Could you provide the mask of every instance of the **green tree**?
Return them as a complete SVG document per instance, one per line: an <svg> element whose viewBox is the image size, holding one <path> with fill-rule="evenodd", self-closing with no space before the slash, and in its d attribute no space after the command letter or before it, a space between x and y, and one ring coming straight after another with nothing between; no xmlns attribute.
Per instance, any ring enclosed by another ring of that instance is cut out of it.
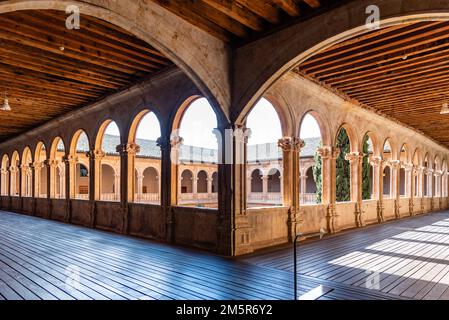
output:
<svg viewBox="0 0 449 320"><path fill-rule="evenodd" d="M342 128L339 133L337 140L336 147L340 149L340 154L336 160L336 201L339 202L350 201L350 166L349 162L345 158L346 154L350 153L350 142L346 130Z"/></svg>
<svg viewBox="0 0 449 320"><path fill-rule="evenodd" d="M369 138L370 137L366 136L365 137L363 145L363 154L364 154L362 166L362 198L363 200L367 200L371 199L371 192L372 178L370 173L369 154L370 150L369 149Z"/></svg>
<svg viewBox="0 0 449 320"><path fill-rule="evenodd" d="M313 173L314 179L316 186L317 192L316 196L316 201L318 204L322 202L322 160L319 154L318 153L318 149L317 149L314 156L314 160ZM322 144L320 141L320 146L321 148Z"/></svg>

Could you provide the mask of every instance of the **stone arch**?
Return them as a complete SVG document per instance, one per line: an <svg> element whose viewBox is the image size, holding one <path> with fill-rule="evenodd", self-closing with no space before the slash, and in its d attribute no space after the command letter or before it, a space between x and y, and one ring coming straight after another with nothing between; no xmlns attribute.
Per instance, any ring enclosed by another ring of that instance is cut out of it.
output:
<svg viewBox="0 0 449 320"><path fill-rule="evenodd" d="M48 169L47 165L48 153L48 149L44 143L41 140L37 145L35 151L34 163L35 171L35 197L42 198L46 198L47 196L48 174L47 176Z"/></svg>
<svg viewBox="0 0 449 320"><path fill-rule="evenodd" d="M314 55L336 44L353 37L373 31L366 27L366 8L371 5L377 5L380 9L381 15L380 28L402 24L422 21L449 20L449 3L428 1L424 2L415 1L411 4L404 5L404 0L383 1L379 0L358 0L360 1L349 2L305 21L279 31L256 41L250 45L238 48L234 55L234 70L240 70L234 74L234 87L233 94L236 111L232 118L239 120L239 114L245 113L272 85L297 66ZM281 49L272 43L279 43L279 39L284 39L285 44ZM296 34L312 34L315 36L305 37L297 37Z"/></svg>
<svg viewBox="0 0 449 320"><path fill-rule="evenodd" d="M277 168L271 168L267 173L267 180L268 193L280 193L281 191L281 173L279 169Z"/></svg>
<svg viewBox="0 0 449 320"><path fill-rule="evenodd" d="M122 131L122 129L119 124L119 122L114 120L115 119L108 119L103 121L97 130L96 134L95 135L95 150L100 151L102 150L102 145L106 130L111 124L115 123L118 128L121 140L123 136Z"/></svg>
<svg viewBox="0 0 449 320"><path fill-rule="evenodd" d="M263 175L262 171L260 169L256 169L251 172L251 187L250 189L251 193L262 193L263 191L263 178L262 180Z"/></svg>
<svg viewBox="0 0 449 320"><path fill-rule="evenodd" d="M408 144L407 143L403 143L398 151L398 158L403 164L407 164L411 163L412 159L411 160L411 155Z"/></svg>
<svg viewBox="0 0 449 320"><path fill-rule="evenodd" d="M373 149L372 152L373 152L373 156L380 156L380 153L379 140L377 136L374 132L370 131L367 131L363 136L363 138L359 147L359 150L363 150L363 145L365 141L366 138L369 138L371 141Z"/></svg>
<svg viewBox="0 0 449 320"><path fill-rule="evenodd" d="M397 149L396 146L395 142L389 137L388 137L384 139L382 146L382 157L384 160L391 161L399 159L397 158L398 156L396 150ZM388 154L388 158L387 156Z"/></svg>
<svg viewBox="0 0 449 320"><path fill-rule="evenodd" d="M185 169L181 174L181 184L180 182L181 189L181 193L184 194L188 194L193 193L193 178L194 176L191 170Z"/></svg>
<svg viewBox="0 0 449 320"><path fill-rule="evenodd" d="M229 76L229 62L230 49L223 41L205 32L151 1L142 2L133 0L123 0L119 2L105 2L101 0L74 0L69 3L78 6L81 13L106 21L125 30L155 47L182 69L208 98L216 108L228 112L231 102ZM0 14L20 10L44 10L48 9L65 11L68 3L66 1L48 0L36 1L19 0L0 4ZM203 45L201 41L192 41L192 37L201 38L208 46ZM154 32L154 30L163 30L163 32Z"/></svg>
<svg viewBox="0 0 449 320"><path fill-rule="evenodd" d="M132 144L136 142L136 137L139 126L144 118L151 113L155 114L155 116L159 124L159 127L161 127L160 118L160 116L156 111L148 109L143 109L145 110L142 110L134 116L132 117L132 121L127 134L126 133L128 144Z"/></svg>
<svg viewBox="0 0 449 320"><path fill-rule="evenodd" d="M70 176L69 178L70 184L70 198L74 199L87 200L90 192L89 187L89 174L90 170L89 165L86 166L88 159L86 153L90 152L90 140L87 132L83 129L78 129L71 137L68 154L71 158L69 164L70 168L69 172ZM84 141L80 141L85 136ZM82 142L86 145L81 144L79 143Z"/></svg>
<svg viewBox="0 0 449 320"><path fill-rule="evenodd" d="M208 191L208 175L206 171L204 170L200 170L197 175L197 182L196 180L197 186L197 193L207 193Z"/></svg>
<svg viewBox="0 0 449 320"><path fill-rule="evenodd" d="M9 187L10 183L9 174L9 164L10 166L9 156L5 153L2 158L1 167L1 185L0 183L1 189L1 195L4 196L8 196L9 194Z"/></svg>
<svg viewBox="0 0 449 320"><path fill-rule="evenodd" d="M50 198L65 198L65 171L64 158L66 154L66 149L64 141L61 137L57 136L53 141L50 150L50 162L49 166L50 174Z"/></svg>
<svg viewBox="0 0 449 320"><path fill-rule="evenodd" d="M142 193L147 194L159 194L159 189L160 177L159 173L157 169L153 167L148 167L143 170L142 174L143 178L142 185L143 188Z"/></svg>
<svg viewBox="0 0 449 320"><path fill-rule="evenodd" d="M299 123L298 130L298 136L300 136L301 131L304 120L304 118L308 115L312 116L318 124L320 131L321 138L323 146L329 146L333 145L330 130L330 126L327 119L319 112L312 109L310 109L302 114L301 119Z"/></svg>
<svg viewBox="0 0 449 320"><path fill-rule="evenodd" d="M19 152L16 150L12 153L11 160L10 168L11 176L11 196L20 196L20 186L21 182L20 171L20 165L21 161Z"/></svg>
<svg viewBox="0 0 449 320"><path fill-rule="evenodd" d="M32 158L32 154L31 150L29 146L26 146L22 154L22 162L21 160L22 167L22 197L32 197L33 189L32 172L31 168L33 160Z"/></svg>
<svg viewBox="0 0 449 320"><path fill-rule="evenodd" d="M344 129L346 132L349 138L350 146L350 152L359 152L358 148L359 144L357 136L353 128L349 125L345 123L343 123L338 129L333 140L333 142L334 147L337 143L338 136L339 136L342 129Z"/></svg>

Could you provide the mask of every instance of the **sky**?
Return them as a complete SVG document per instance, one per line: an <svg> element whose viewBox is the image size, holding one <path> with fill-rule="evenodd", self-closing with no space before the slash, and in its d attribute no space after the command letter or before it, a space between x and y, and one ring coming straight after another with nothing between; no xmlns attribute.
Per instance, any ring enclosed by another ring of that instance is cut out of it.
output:
<svg viewBox="0 0 449 320"><path fill-rule="evenodd" d="M217 126L217 119L214 111L205 97L194 101L186 110L181 123L179 134L184 140L184 145L187 145L212 149L217 149L217 141L213 131ZM283 136L280 121L276 111L269 101L265 99L261 99L249 114L247 120L247 127L251 129L251 136L247 144L251 145L277 142ZM139 125L137 132L137 139L157 140L160 136L160 127L158 119L154 113L149 113L144 117ZM321 136L318 124L311 115L306 115L303 120L300 135L302 139ZM115 122L113 122L106 128L106 134L120 136L119 130Z"/></svg>

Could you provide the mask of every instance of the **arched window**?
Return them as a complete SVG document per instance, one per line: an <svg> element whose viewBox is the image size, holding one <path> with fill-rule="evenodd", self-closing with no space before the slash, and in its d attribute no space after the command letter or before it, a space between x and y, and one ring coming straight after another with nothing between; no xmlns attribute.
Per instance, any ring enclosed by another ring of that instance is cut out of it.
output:
<svg viewBox="0 0 449 320"><path fill-rule="evenodd" d="M73 160L70 165L70 194L71 199L88 200L89 198L89 160L86 154L90 151L89 140L85 132L79 129L74 135L71 143L70 154Z"/></svg>
<svg viewBox="0 0 449 320"><path fill-rule="evenodd" d="M412 177L413 179L413 190L412 190L414 197L420 197L422 194L422 190L420 184L420 179L417 168L418 169L420 165L420 158L419 151L420 150L416 149L413 155L413 161L412 159L413 166L414 168Z"/></svg>
<svg viewBox="0 0 449 320"><path fill-rule="evenodd" d="M115 122L111 120L104 122L99 131L97 139L97 151L100 144L102 154L98 156L97 165L100 170L98 175L100 183L99 191L101 201L120 201L120 161L121 163L120 155L117 151L117 146L121 145L121 140L119 128ZM98 144L99 140L102 143Z"/></svg>
<svg viewBox="0 0 449 320"><path fill-rule="evenodd" d="M2 158L1 167L1 195L4 196L9 196L9 185L10 181L9 176L10 172L9 171L9 159L8 155L4 155Z"/></svg>
<svg viewBox="0 0 449 320"><path fill-rule="evenodd" d="M431 176L429 172L430 167L431 165L429 161L429 156L430 155L426 154L423 165L425 170L423 176L424 183L422 184L424 185L423 190L423 196L426 197L432 196L431 195L431 191L430 180Z"/></svg>
<svg viewBox="0 0 449 320"><path fill-rule="evenodd" d="M132 124L128 143L137 145L137 152L134 161L134 168L136 168L134 182L129 178L129 188L134 185L134 191L129 193L135 198L128 200L136 202L156 205L160 204L160 181L159 172L161 172L161 150L157 142L161 135L160 123L156 115L148 110L144 110L137 115Z"/></svg>
<svg viewBox="0 0 449 320"><path fill-rule="evenodd" d="M205 176L193 176L192 171L199 172L203 170L207 172L218 171L218 143L217 138L214 132L217 127L217 116L210 104L204 97L193 101L186 108L181 108L180 112L182 115L178 124L175 124L175 130L172 134L172 155L175 150L178 155L177 167L179 188L178 186L178 205L202 207L217 208L218 206L217 196L207 192L208 181L199 181L195 180ZM206 190L206 194L198 196L198 192ZM201 190L197 189L201 182Z"/></svg>
<svg viewBox="0 0 449 320"><path fill-rule="evenodd" d="M262 181L263 174L261 170L257 169L251 173L251 188L250 192L253 193L262 193L263 191L263 179Z"/></svg>
<svg viewBox="0 0 449 320"><path fill-rule="evenodd" d="M22 197L32 197L32 192L33 188L32 181L32 168L31 170L32 162L32 154L30 148L26 147L22 155Z"/></svg>
<svg viewBox="0 0 449 320"><path fill-rule="evenodd" d="M350 164L348 160L346 160L346 156L351 150L351 143L346 129L341 128L337 136L336 147L340 150L340 154L336 160L336 202L347 202L351 200L351 191L350 189L351 183Z"/></svg>
<svg viewBox="0 0 449 320"><path fill-rule="evenodd" d="M404 168L400 168L400 175L399 180L400 178L399 184L399 188L401 198L406 196L406 173Z"/></svg>
<svg viewBox="0 0 449 320"><path fill-rule="evenodd" d="M212 175L212 193L218 193L218 172L214 172Z"/></svg>
<svg viewBox="0 0 449 320"><path fill-rule="evenodd" d="M265 99L261 99L254 107L249 114L246 121L246 127L252 131L248 139L247 152L247 173L254 173L255 169L274 166L279 168L278 174L275 174L270 177L270 173L262 179L262 191L258 188L254 192L254 188L248 189L247 201L248 207L261 206L259 205L272 206L281 205L283 199L280 186L280 177L282 174L282 152L278 146L278 141L283 137L280 118L277 112L271 103ZM261 179L253 176L247 176L247 179L251 178L251 186L259 181L254 179ZM263 192L262 199L260 196L250 194L253 193ZM273 193L268 198L268 192ZM272 185L272 191L270 192L270 185Z"/></svg>
<svg viewBox="0 0 449 320"><path fill-rule="evenodd" d="M108 164L102 163L101 166L101 193L102 197L101 200L106 201L117 201L117 193L116 191L118 186L117 185L116 173L113 167L112 167Z"/></svg>
<svg viewBox="0 0 449 320"><path fill-rule="evenodd" d="M193 193L193 175L191 171L189 170L184 170L181 175L181 193L184 194L189 194Z"/></svg>
<svg viewBox="0 0 449 320"><path fill-rule="evenodd" d="M198 173L197 178L197 193L208 193L208 179L207 172L203 170L202 170Z"/></svg>
<svg viewBox="0 0 449 320"><path fill-rule="evenodd" d="M16 150L12 155L11 160L11 196L16 197L20 196L20 169L19 171L20 163L20 158L19 154Z"/></svg>
<svg viewBox="0 0 449 320"><path fill-rule="evenodd" d="M371 164L370 160L374 155L374 144L370 134L366 134L363 140L362 151L363 155L362 170L362 200L369 200L374 199L374 170Z"/></svg>
<svg viewBox="0 0 449 320"><path fill-rule="evenodd" d="M62 139L58 137L53 142L52 146L50 150L50 180L51 184L50 189L50 198L60 199L65 198L65 166L64 162L65 152L65 146Z"/></svg>
<svg viewBox="0 0 449 320"><path fill-rule="evenodd" d="M391 198L392 196L392 178L391 169L389 164L392 159L392 148L390 143L388 139L387 139L384 144L383 149L383 153L382 157L384 161L385 165L383 171L383 192L384 198Z"/></svg>
<svg viewBox="0 0 449 320"><path fill-rule="evenodd" d="M267 181L268 187L268 192L271 193L281 193L281 175L279 170L277 169L271 169L268 173L268 183Z"/></svg>
<svg viewBox="0 0 449 320"><path fill-rule="evenodd" d="M300 202L306 204L314 204L322 202L322 160L318 153L318 149L322 146L322 138L320 126L316 119L312 113L308 113L304 117L301 123L300 138L304 141L305 145L301 152L300 167L300 172L305 172L305 175L301 176L300 195ZM311 166L306 172L305 169L309 166Z"/></svg>
<svg viewBox="0 0 449 320"><path fill-rule="evenodd" d="M36 181L35 186L35 196L41 198L47 198L47 173L48 167L46 164L47 156L46 151L46 147L41 141L37 146L35 154L35 177Z"/></svg>

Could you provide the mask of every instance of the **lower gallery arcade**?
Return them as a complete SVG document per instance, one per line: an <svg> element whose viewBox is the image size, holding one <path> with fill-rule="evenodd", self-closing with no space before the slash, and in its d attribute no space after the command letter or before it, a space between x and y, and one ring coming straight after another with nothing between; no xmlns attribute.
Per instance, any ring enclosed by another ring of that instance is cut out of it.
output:
<svg viewBox="0 0 449 320"><path fill-rule="evenodd" d="M173 68L140 85L59 119L57 124L52 122L2 145L1 166L1 209L131 235L197 247L227 255L238 255L291 241L294 232L316 232L323 228L332 233L448 208L448 180L447 151L429 138L382 116L361 108L293 72L287 75L269 90L264 99L278 114L281 133L278 140L271 143L250 145L252 132L249 122L224 128L216 114L217 122L211 124L210 133L218 143L216 148L201 148L184 143L182 126L190 106L200 101L214 111L191 82L180 70ZM233 196L242 209L232 232L226 217L228 192L221 180L229 171L236 175ZM321 134L320 139L301 138L301 125L306 115L315 119ZM218 146L232 127L233 152L244 159L243 163L225 163L227 149ZM337 186L339 165L346 166L349 173L348 196L340 196ZM150 115L159 137L139 138L139 124ZM343 132L349 143L345 149L340 145ZM228 242L233 231L235 242L231 251ZM319 183L316 174L317 160L320 164ZM130 112L117 112L125 104ZM116 136L106 128L115 125ZM364 167L368 168L368 179L364 178ZM179 94L172 96L174 86Z"/></svg>

